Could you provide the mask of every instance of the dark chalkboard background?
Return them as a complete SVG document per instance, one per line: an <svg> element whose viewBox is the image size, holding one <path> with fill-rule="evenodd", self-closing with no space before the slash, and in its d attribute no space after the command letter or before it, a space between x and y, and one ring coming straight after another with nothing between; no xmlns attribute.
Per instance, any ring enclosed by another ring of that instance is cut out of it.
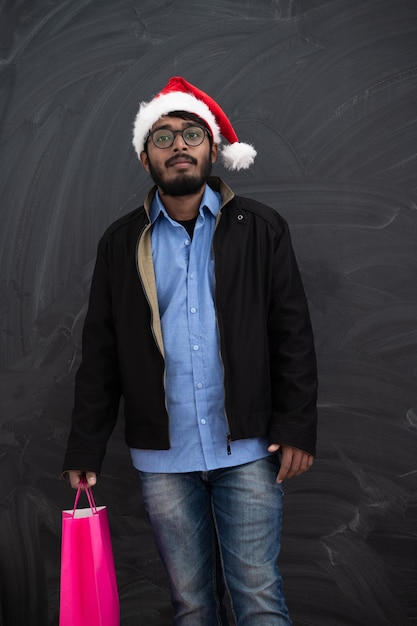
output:
<svg viewBox="0 0 417 626"><path fill-rule="evenodd" d="M295 626L403 626L417 623L417 276L416 237L417 213L417 2L413 0L110 0L0 0L1 325L0 512L0 597L2 626L47 626L57 624L61 509L71 507L74 493L59 478L72 403L73 381L80 354L80 335L97 241L108 223L140 204L150 181L140 168L130 144L132 122L140 101L158 92L171 75L181 74L216 98L226 110L242 140L253 142L260 153L251 171L230 175L215 167L238 192L271 204L289 220L309 299L317 344L321 384L319 452L312 472L287 483L281 566ZM112 439L95 498L109 507L122 610L122 626L167 626L171 615L166 583L143 511L139 482L132 468L119 425Z"/></svg>

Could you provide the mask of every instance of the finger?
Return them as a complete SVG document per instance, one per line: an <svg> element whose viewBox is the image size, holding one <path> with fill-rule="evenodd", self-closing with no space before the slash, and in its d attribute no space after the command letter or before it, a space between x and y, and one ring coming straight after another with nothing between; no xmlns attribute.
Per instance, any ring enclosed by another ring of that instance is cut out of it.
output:
<svg viewBox="0 0 417 626"><path fill-rule="evenodd" d="M288 477L288 469L286 468L281 464L281 466L279 472L277 476L276 481L278 484L282 484L284 480Z"/></svg>
<svg viewBox="0 0 417 626"><path fill-rule="evenodd" d="M74 489L78 489L83 475L83 472L80 470L70 470L68 473L71 486Z"/></svg>
<svg viewBox="0 0 417 626"><path fill-rule="evenodd" d="M277 452L280 448L280 445L278 444L270 444L268 448L268 452L273 453Z"/></svg>
<svg viewBox="0 0 417 626"><path fill-rule="evenodd" d="M292 476L291 472L293 453L290 448L283 448L283 451L281 461L280 469L276 480L279 485L287 478Z"/></svg>
<svg viewBox="0 0 417 626"><path fill-rule="evenodd" d="M302 459L303 459L302 455L301 455L296 452L293 456L292 459L291 466L287 475L287 478L291 478L297 476L302 473Z"/></svg>
<svg viewBox="0 0 417 626"><path fill-rule="evenodd" d="M88 487L92 487L96 485L97 481L97 474L91 471L85 472L81 470L70 470L68 473L71 486L73 489L77 489L81 486L84 490L83 480L84 482L85 480Z"/></svg>
<svg viewBox="0 0 417 626"><path fill-rule="evenodd" d="M310 454L306 454L308 455L305 455L305 467L303 470L303 471L307 471L312 467L314 460L314 456Z"/></svg>
<svg viewBox="0 0 417 626"><path fill-rule="evenodd" d="M97 477L96 473L90 471L85 474L87 482L88 487L92 487L96 485L97 481Z"/></svg>
<svg viewBox="0 0 417 626"><path fill-rule="evenodd" d="M313 456L308 454L304 454L300 465L300 473L304 473L304 472L309 470L312 465L313 461Z"/></svg>
<svg viewBox="0 0 417 626"><path fill-rule="evenodd" d="M293 456L291 466L286 478L290 478L298 476L307 471L308 471L313 463L314 457L309 454L299 450L296 450Z"/></svg>
<svg viewBox="0 0 417 626"><path fill-rule="evenodd" d="M301 455L299 457L297 467L294 466L294 469L296 469L296 474L294 475L299 475L309 470L313 463L314 457L308 453L302 452L301 451Z"/></svg>

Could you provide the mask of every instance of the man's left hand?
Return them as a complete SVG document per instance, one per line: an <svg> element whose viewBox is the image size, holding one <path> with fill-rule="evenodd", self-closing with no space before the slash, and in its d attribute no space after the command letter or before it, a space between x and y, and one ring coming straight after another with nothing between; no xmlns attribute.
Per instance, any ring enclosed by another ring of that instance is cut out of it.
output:
<svg viewBox="0 0 417 626"><path fill-rule="evenodd" d="M276 480L279 485L286 479L297 476L307 471L312 466L314 458L312 455L303 450L286 445L272 444L268 447L268 452L277 452L280 448L282 454L280 471L279 472Z"/></svg>

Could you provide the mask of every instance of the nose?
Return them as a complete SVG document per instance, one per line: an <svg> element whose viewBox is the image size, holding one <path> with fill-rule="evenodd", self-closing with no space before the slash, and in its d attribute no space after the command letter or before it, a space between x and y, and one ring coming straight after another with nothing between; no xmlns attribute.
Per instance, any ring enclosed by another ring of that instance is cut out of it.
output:
<svg viewBox="0 0 417 626"><path fill-rule="evenodd" d="M175 134L174 139L172 146L174 150L178 151L179 150L186 150L188 146L184 140L183 136L181 131L177 131Z"/></svg>

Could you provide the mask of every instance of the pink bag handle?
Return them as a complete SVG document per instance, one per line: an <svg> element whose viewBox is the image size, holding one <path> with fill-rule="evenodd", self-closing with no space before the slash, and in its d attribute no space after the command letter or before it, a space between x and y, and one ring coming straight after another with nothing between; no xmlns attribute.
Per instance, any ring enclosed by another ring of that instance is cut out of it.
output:
<svg viewBox="0 0 417 626"><path fill-rule="evenodd" d="M72 517L74 517L81 493L84 490L87 496L89 504L93 514L97 514L97 509L93 495L91 489L89 488L85 477L82 477L80 481L79 485L75 499L74 506L72 514Z"/></svg>

